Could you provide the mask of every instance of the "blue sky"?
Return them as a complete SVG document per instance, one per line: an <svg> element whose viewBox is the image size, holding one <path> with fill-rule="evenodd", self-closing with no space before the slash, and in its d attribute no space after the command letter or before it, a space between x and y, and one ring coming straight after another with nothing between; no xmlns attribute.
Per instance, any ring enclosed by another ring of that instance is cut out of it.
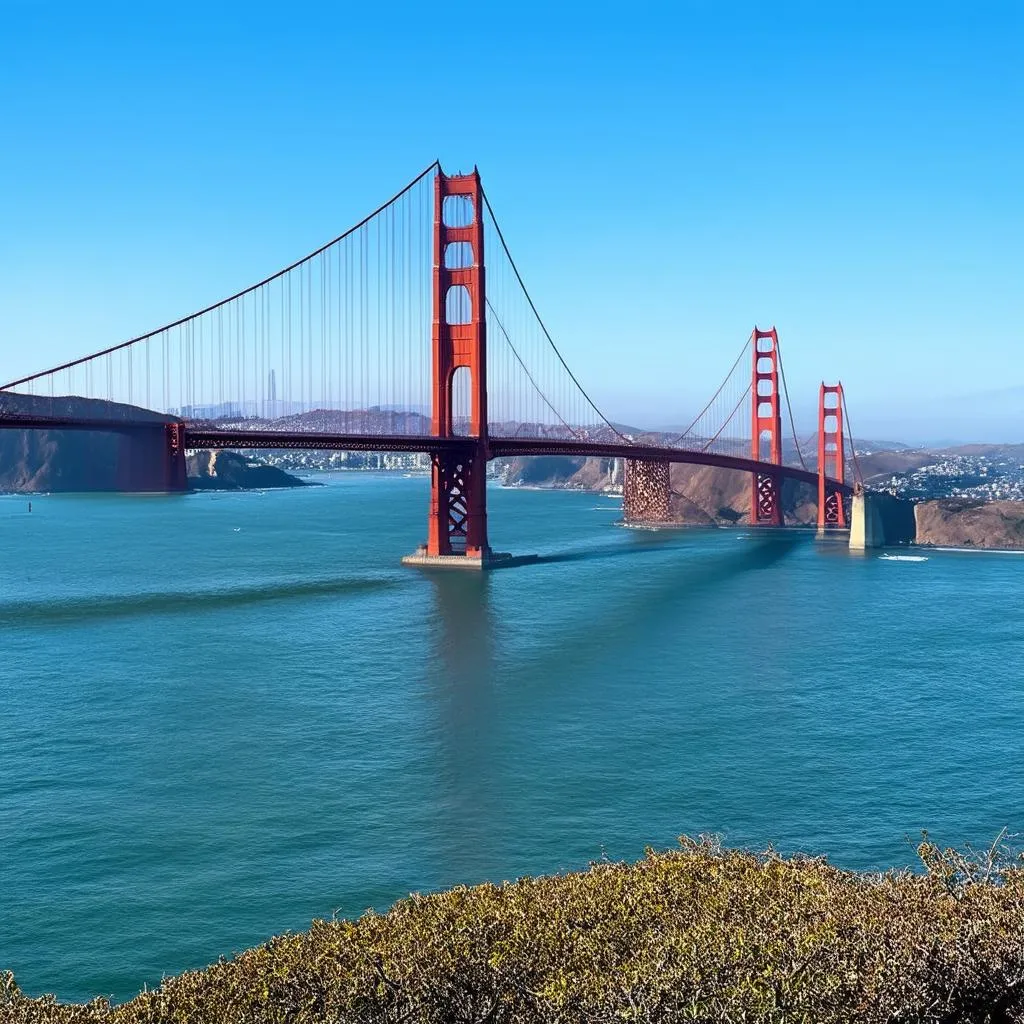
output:
<svg viewBox="0 0 1024 1024"><path fill-rule="evenodd" d="M247 285L345 229L436 157L452 172L478 165L514 253L564 355L602 407L621 421L683 422L717 385L754 323L778 325L798 421L810 425L819 380L842 378L857 432L913 440L1024 438L1024 3L861 3L482 4L461 9L430 4L93 3L0 0L0 376L6 379L142 332Z"/></svg>

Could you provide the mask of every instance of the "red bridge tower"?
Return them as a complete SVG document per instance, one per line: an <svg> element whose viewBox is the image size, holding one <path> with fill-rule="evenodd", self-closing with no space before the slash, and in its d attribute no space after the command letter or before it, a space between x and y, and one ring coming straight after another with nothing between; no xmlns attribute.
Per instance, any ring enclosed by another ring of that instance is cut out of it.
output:
<svg viewBox="0 0 1024 1024"><path fill-rule="evenodd" d="M752 358L752 386L751 397L752 419L752 459L782 466L782 438L779 381L778 335L775 326L764 332L755 327L751 336ZM751 513L751 525L783 525L779 475L769 472L757 471L752 474ZM762 457L762 439L768 434L769 449L767 458Z"/></svg>
<svg viewBox="0 0 1024 1024"><path fill-rule="evenodd" d="M462 556L483 562L490 556L487 534L486 498L487 428L485 271L484 259L483 200L479 172L449 177L438 171L435 183L432 357L432 433L439 438L466 437L464 446L431 452L431 495L426 556ZM468 425L456 422L453 401L456 373L468 373L470 402Z"/></svg>
<svg viewBox="0 0 1024 1024"><path fill-rule="evenodd" d="M843 391L841 382L834 386L821 384L819 394L818 468L818 531L822 532L829 528L843 528L847 526L846 512L842 493L828 479L845 483L845 462L843 416Z"/></svg>

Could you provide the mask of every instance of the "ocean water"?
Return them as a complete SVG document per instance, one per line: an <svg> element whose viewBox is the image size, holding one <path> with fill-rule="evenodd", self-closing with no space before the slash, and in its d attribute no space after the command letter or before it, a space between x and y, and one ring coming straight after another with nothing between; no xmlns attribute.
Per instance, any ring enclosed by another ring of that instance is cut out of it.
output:
<svg viewBox="0 0 1024 1024"><path fill-rule="evenodd" d="M867 870L910 864L923 827L940 843L988 843L1003 828L1024 832L1024 557L932 552L926 562L895 562L814 543L813 536L740 530L647 532L617 528L617 502L589 494L492 489L491 540L498 549L542 554L539 564L482 575L425 574L397 564L425 536L426 479L343 473L322 487L291 491L166 497L56 496L0 498L0 969L12 969L23 990L78 1000L101 994L117 998L319 918L383 908L409 892L579 868L600 857L634 859L649 845L670 848L681 833L719 832L727 843L826 854L843 866Z"/></svg>

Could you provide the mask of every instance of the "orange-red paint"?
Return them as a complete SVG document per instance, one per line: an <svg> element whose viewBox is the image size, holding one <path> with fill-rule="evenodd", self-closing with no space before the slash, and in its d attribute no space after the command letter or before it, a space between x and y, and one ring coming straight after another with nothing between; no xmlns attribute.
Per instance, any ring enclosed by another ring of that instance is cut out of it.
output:
<svg viewBox="0 0 1024 1024"><path fill-rule="evenodd" d="M487 452L486 331L483 201L479 172L467 175L447 176L439 171L435 179L432 359L432 432L435 437L454 438L453 381L456 371L464 367L470 375L470 423L464 450L431 452L432 474L427 553L434 556L465 553L469 558L488 555L485 484ZM445 223L444 200L451 196L464 196L472 208L472 222L463 226L450 226ZM450 288L462 286L468 294L469 308L465 323L448 323L447 298ZM468 265L450 268L445 265L446 248L453 243L468 243L472 251Z"/></svg>
<svg viewBox="0 0 1024 1024"><path fill-rule="evenodd" d="M752 384L751 397L752 419L752 439L751 458L755 461L763 461L782 466L782 437L779 380L778 336L775 326L764 332L755 327L751 336L752 358ZM752 474L751 509L751 525L759 524L779 526L783 525L780 489L781 483L779 475L760 471ZM768 458L762 457L762 444L765 433L768 437Z"/></svg>
<svg viewBox="0 0 1024 1024"><path fill-rule="evenodd" d="M842 493L829 480L845 483L845 464L843 410L843 392L841 383L831 386L821 383L819 393L818 458L818 530L847 527L846 511Z"/></svg>

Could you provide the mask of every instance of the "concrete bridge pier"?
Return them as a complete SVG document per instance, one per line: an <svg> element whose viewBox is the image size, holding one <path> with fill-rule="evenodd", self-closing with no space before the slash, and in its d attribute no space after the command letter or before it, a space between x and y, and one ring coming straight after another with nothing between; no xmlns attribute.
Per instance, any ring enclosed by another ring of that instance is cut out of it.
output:
<svg viewBox="0 0 1024 1024"><path fill-rule="evenodd" d="M855 489L852 499L849 544L850 550L861 551L884 546L885 542L884 526L877 502L858 485Z"/></svg>
<svg viewBox="0 0 1024 1024"><path fill-rule="evenodd" d="M851 551L863 551L888 545L913 543L917 535L912 503L885 493L866 492L859 483L855 488L852 499L849 547Z"/></svg>

